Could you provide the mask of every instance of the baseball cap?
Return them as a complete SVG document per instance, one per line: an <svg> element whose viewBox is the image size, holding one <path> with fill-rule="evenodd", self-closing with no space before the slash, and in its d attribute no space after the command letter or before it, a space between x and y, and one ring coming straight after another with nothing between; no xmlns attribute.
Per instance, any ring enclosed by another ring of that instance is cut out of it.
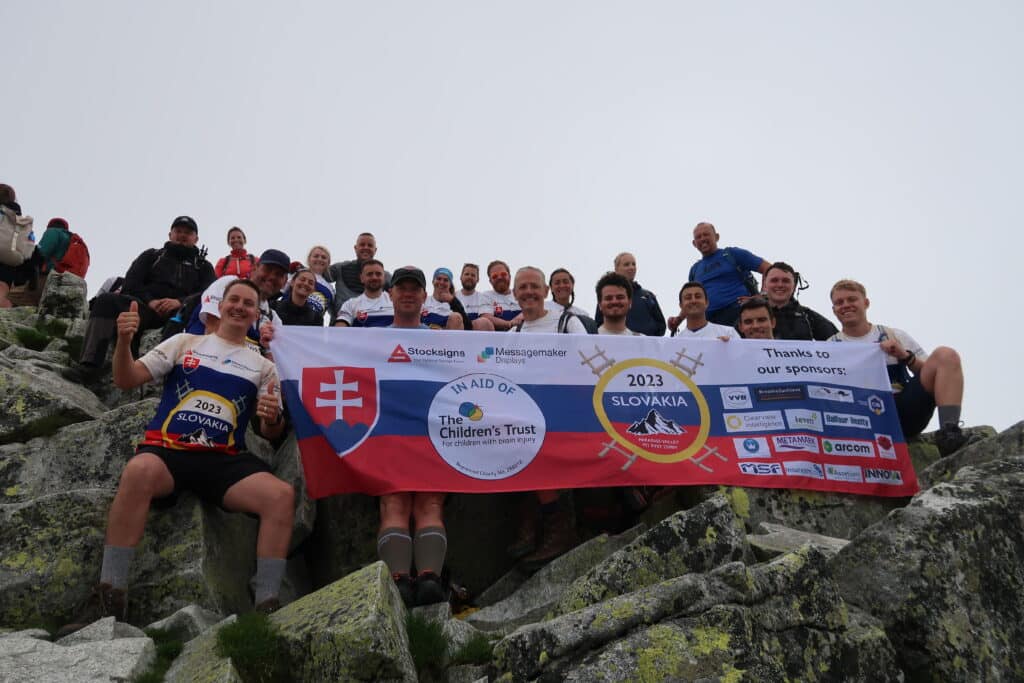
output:
<svg viewBox="0 0 1024 683"><path fill-rule="evenodd" d="M391 281L393 286L398 284L401 280L410 279L415 281L422 288L426 289L426 281L423 271L412 266L406 266L397 269L392 276Z"/></svg>
<svg viewBox="0 0 1024 683"><path fill-rule="evenodd" d="M49 220L47 227L54 227L65 230L69 230L69 225L66 219L59 217L54 217Z"/></svg>
<svg viewBox="0 0 1024 683"><path fill-rule="evenodd" d="M433 278L435 278L439 275L443 275L447 276L450 281L454 280L453 276L452 271L444 267L440 267L435 270L433 274Z"/></svg>
<svg viewBox="0 0 1024 683"><path fill-rule="evenodd" d="M197 233L198 233L198 226L194 219L186 215L182 215L174 219L171 225L172 229L179 226L183 226Z"/></svg>
<svg viewBox="0 0 1024 683"><path fill-rule="evenodd" d="M275 265L281 267L286 273L290 272L291 261L287 254L282 251L275 249L266 249L261 255L259 259L259 264L266 264Z"/></svg>

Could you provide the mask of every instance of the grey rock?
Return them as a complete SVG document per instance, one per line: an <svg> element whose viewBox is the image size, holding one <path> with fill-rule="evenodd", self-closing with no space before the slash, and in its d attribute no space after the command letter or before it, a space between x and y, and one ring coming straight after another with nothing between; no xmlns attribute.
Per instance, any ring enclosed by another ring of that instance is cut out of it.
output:
<svg viewBox="0 0 1024 683"><path fill-rule="evenodd" d="M303 543L311 534L315 524L317 507L316 502L310 498L307 492L301 460L294 431L292 431L279 448L274 448L272 444L255 433L250 427L246 435L246 443L249 450L269 464L275 476L292 484L295 494L295 506L293 528L290 549L293 550Z"/></svg>
<svg viewBox="0 0 1024 683"><path fill-rule="evenodd" d="M295 680L306 681L347 680L391 680L416 681L416 673L409 653L405 622L406 610L384 562L376 562L284 607L271 616L271 621L279 626L290 664L290 671Z"/></svg>
<svg viewBox="0 0 1024 683"><path fill-rule="evenodd" d="M38 315L70 320L85 318L88 310L87 303L87 286L85 280L72 273L59 273L51 270L45 281L38 308Z"/></svg>
<svg viewBox="0 0 1024 683"><path fill-rule="evenodd" d="M744 523L748 532L753 532L761 522L776 523L787 527L839 538L850 539L872 524L884 518L890 511L906 504L907 498L876 498L850 494L791 489L768 489L720 486L716 487L692 487L685 490L684 498L691 505L719 492L728 498L736 514Z"/></svg>
<svg viewBox="0 0 1024 683"><path fill-rule="evenodd" d="M183 642L187 642L198 636L221 621L222 617L218 614L194 604L190 604L182 608L165 618L151 623L147 626L146 630L154 629L164 631Z"/></svg>
<svg viewBox="0 0 1024 683"><path fill-rule="evenodd" d="M901 681L893 650L878 623L865 615L853 623L827 568L827 557L811 545L750 569L736 561L706 574L687 574L541 623L524 626L496 646L496 669L512 680L669 680L858 680Z"/></svg>
<svg viewBox="0 0 1024 683"><path fill-rule="evenodd" d="M1024 470L1024 456L1010 456L960 469L950 482L936 484L916 496L908 506L858 536L830 562L846 601L874 615L883 623L899 657L900 664L910 680L974 681L1024 680L1019 644L1024 641Z"/></svg>
<svg viewBox="0 0 1024 683"><path fill-rule="evenodd" d="M560 598L554 610L554 614L564 614L685 573L707 571L719 565L745 557L749 551L741 525L724 496L715 496L692 509L676 513L645 532L621 549L613 553L571 584Z"/></svg>
<svg viewBox="0 0 1024 683"><path fill-rule="evenodd" d="M925 489L941 482L950 481L959 470L967 466L981 464L1001 457L1024 455L1024 422L1020 422L997 434L989 434L990 427L971 430L973 440L954 454L938 460L923 470L918 470L918 477L921 488Z"/></svg>
<svg viewBox="0 0 1024 683"><path fill-rule="evenodd" d="M55 642L59 645L69 646L89 642L107 641L124 638L145 638L146 634L140 629L125 623L116 621L114 617L105 617Z"/></svg>
<svg viewBox="0 0 1024 683"><path fill-rule="evenodd" d="M155 645L149 638L126 638L107 641L82 643L68 647L32 638L0 638L0 681L30 681L34 683L101 682L120 682L133 680L148 669L155 657Z"/></svg>
<svg viewBox="0 0 1024 683"><path fill-rule="evenodd" d="M487 666L481 665L461 665L451 667L445 672L447 683L487 683L488 679L487 672Z"/></svg>
<svg viewBox="0 0 1024 683"><path fill-rule="evenodd" d="M418 616L426 621L440 626L449 645L448 654L452 655L473 638L481 633L477 628L463 620L453 618L450 603L445 602L416 607L410 610L411 614Z"/></svg>
<svg viewBox="0 0 1024 683"><path fill-rule="evenodd" d="M89 390L50 371L39 367L28 361L11 361L9 367L0 366L0 444L27 440L33 437L53 434L62 426L97 418L106 411L106 406Z"/></svg>
<svg viewBox="0 0 1024 683"><path fill-rule="evenodd" d="M515 592L503 600L474 612L466 618L467 622L480 629L488 631L510 631L523 624L540 619L556 604L570 584L601 561L636 538L642 529L638 527L615 536L602 535L589 540L549 563L524 582Z"/></svg>
<svg viewBox="0 0 1024 683"><path fill-rule="evenodd" d="M757 559L761 561L767 560L780 555L794 551L806 544L814 545L829 557L833 556L850 542L845 539L839 539L831 537L793 529L780 525L763 522L758 529L764 533L748 535L747 541Z"/></svg>
<svg viewBox="0 0 1024 683"><path fill-rule="evenodd" d="M51 639L51 634L46 630L38 628L31 629L28 629L13 631L0 630L0 638L6 638L10 637L19 638L35 638L48 641Z"/></svg>
<svg viewBox="0 0 1024 683"><path fill-rule="evenodd" d="M221 657L217 652L217 632L223 627L233 623L238 619L234 614L207 629L198 636L186 643L180 654L174 661L164 677L165 683L241 683L241 677L229 658Z"/></svg>
<svg viewBox="0 0 1024 683"><path fill-rule="evenodd" d="M158 402L155 398L106 412L98 419L67 426L51 437L0 446L0 503L24 502L39 496L79 489L96 488L115 490L124 464L131 458L147 423L153 416Z"/></svg>

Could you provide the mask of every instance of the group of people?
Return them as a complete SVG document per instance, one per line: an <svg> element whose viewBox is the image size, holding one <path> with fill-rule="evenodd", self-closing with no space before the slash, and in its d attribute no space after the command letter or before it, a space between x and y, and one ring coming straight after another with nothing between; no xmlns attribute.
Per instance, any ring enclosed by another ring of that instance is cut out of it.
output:
<svg viewBox="0 0 1024 683"><path fill-rule="evenodd" d="M357 235L353 259L334 263L326 246L312 246L304 263L292 261L284 251L269 248L256 257L248 255L244 231L236 227L228 231L229 254L212 265L198 247L198 224L187 215L173 219L166 243L135 258L118 289L101 293L92 301L81 362L86 368L105 368L109 344L116 341L112 361L114 383L125 389L165 377L163 398L136 454L125 467L110 513L97 596L106 611L123 617L129 567L149 506L187 490L226 509L249 512L260 517L256 573L252 583L256 609L276 610L292 521L293 490L245 450L245 429L250 424L267 439L279 438L288 424L277 394L278 378L268 352L276 324L324 325L534 333L607 334L700 337L738 344L740 339L792 339L878 343L885 354L901 423L908 439L922 432L938 406L940 429L935 442L945 455L964 445L967 437L959 428L963 376L958 355L946 346L927 353L906 331L868 321L869 300L863 284L847 279L837 281L829 292L838 326L796 300L801 277L789 264L769 261L737 247L719 247L719 234L709 222L696 225L691 242L700 253L678 295L679 313L666 319L655 295L636 282L637 258L622 252L595 285L598 304L593 316L574 305L575 281L569 270L558 268L548 277L532 265L513 270L502 260L490 261L484 272L492 289L480 291L481 269L474 263L463 264L457 284L452 270L435 269L429 283L422 269L406 265L390 273L376 257L376 240L370 232ZM442 515L445 494L408 491L381 496L378 548L407 604L427 604L447 598L441 576L448 544ZM510 555L537 567L575 545L575 529L564 491L539 491L527 499ZM136 361L138 332L164 326L166 339Z"/></svg>

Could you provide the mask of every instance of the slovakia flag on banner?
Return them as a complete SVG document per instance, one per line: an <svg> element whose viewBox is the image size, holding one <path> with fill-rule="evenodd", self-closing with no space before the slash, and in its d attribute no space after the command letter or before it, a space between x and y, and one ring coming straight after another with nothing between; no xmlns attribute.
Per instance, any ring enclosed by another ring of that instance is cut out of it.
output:
<svg viewBox="0 0 1024 683"><path fill-rule="evenodd" d="M437 330L285 327L278 326L272 348L301 452L309 494L315 498L354 491L376 495L400 491L493 492L611 486L717 484L756 487L795 488L884 496L912 496L919 488L899 424L882 353L876 344L634 337L594 335L490 333Z"/></svg>

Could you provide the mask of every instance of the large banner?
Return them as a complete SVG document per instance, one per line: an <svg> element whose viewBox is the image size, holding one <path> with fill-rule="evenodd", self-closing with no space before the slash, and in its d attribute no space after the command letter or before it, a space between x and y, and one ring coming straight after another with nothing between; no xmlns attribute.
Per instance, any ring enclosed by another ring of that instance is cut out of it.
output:
<svg viewBox="0 0 1024 683"><path fill-rule="evenodd" d="M279 326L272 348L281 378L284 397L298 437L309 493L315 498L342 493L361 492L375 495L401 491L491 492L609 486L722 484L755 487L784 487L885 496L912 496L919 488L900 429L881 350L872 344L633 337L594 335L492 333L426 330L313 328Z"/></svg>

